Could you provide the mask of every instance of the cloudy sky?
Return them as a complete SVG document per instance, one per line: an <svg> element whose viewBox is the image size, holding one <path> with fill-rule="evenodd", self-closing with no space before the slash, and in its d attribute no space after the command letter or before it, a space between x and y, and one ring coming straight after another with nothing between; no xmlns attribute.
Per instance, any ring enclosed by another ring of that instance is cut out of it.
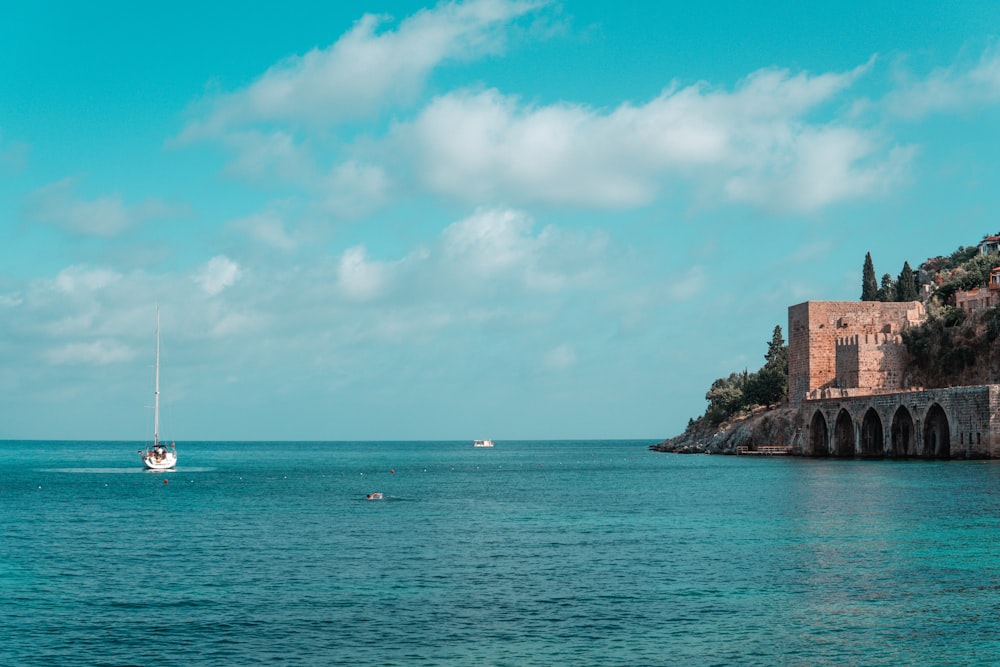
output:
<svg viewBox="0 0 1000 667"><path fill-rule="evenodd" d="M162 432L176 440L646 438L671 437L704 410L706 390L717 377L761 366L774 325L786 328L787 306L810 299L857 300L865 252L871 251L879 277L1000 231L1000 7L993 0L823 3L607 2L520 0L214 3L178 1L140 6L133 2L35 2L6 6L0 26L0 439L144 439L150 437L155 309L162 319Z"/></svg>

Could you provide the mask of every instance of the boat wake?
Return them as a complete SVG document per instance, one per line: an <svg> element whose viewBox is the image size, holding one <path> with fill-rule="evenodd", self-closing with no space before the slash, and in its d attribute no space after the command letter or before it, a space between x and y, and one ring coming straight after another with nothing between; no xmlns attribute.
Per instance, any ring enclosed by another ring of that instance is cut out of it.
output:
<svg viewBox="0 0 1000 667"><path fill-rule="evenodd" d="M97 467L89 468L50 468L40 469L41 472L81 474L114 474L155 473L174 473L178 472L189 473L194 473L213 472L217 468L207 467L185 467L180 469L160 470L160 471L143 468Z"/></svg>

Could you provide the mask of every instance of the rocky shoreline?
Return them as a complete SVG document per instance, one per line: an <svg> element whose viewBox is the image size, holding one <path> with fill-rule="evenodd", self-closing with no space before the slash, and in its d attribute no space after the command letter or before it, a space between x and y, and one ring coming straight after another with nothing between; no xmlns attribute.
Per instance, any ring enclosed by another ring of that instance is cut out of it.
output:
<svg viewBox="0 0 1000 667"><path fill-rule="evenodd" d="M772 408L760 408L749 414L715 426L710 425L700 420L693 421L682 434L650 446L651 451L686 454L735 454L738 447L745 447L752 452L760 446L770 445L793 448L795 453L801 445L797 437L800 432L799 410L783 405Z"/></svg>

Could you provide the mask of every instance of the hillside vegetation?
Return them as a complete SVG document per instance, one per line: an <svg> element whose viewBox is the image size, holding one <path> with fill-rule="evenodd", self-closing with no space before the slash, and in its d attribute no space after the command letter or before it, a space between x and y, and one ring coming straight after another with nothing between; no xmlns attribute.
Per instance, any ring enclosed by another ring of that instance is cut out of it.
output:
<svg viewBox="0 0 1000 667"><path fill-rule="evenodd" d="M998 364L1000 353L1000 308L992 307L968 314L954 305L956 292L988 287L991 270L1000 266L1000 253L994 252L983 254L978 247L961 247L946 257L942 256L929 259L919 266L920 283L930 285L932 289L925 301L929 318L924 324L903 333L903 341L911 357L904 384L929 388L997 383L1000 379Z"/></svg>

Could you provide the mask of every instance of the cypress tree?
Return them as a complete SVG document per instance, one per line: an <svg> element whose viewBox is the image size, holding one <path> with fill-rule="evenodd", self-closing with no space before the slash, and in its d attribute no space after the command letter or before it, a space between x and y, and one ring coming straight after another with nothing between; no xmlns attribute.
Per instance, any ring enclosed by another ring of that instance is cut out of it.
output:
<svg viewBox="0 0 1000 667"><path fill-rule="evenodd" d="M772 338L768 346L768 351L765 356L766 363L765 367L777 370L783 373L787 374L788 370L788 350L782 335L782 330L780 325L776 325L773 331Z"/></svg>
<svg viewBox="0 0 1000 667"><path fill-rule="evenodd" d="M918 300L918 292L916 282L916 278L907 260L904 265L899 277L896 290L898 301L913 301Z"/></svg>
<svg viewBox="0 0 1000 667"><path fill-rule="evenodd" d="M896 300L896 280L889 274L887 273L883 275L881 282L881 286L878 293L879 300L885 302L892 302Z"/></svg>
<svg viewBox="0 0 1000 667"><path fill-rule="evenodd" d="M875 301L879 300L878 289L878 285L873 264L869 251L866 255L863 271L863 281L861 301Z"/></svg>

